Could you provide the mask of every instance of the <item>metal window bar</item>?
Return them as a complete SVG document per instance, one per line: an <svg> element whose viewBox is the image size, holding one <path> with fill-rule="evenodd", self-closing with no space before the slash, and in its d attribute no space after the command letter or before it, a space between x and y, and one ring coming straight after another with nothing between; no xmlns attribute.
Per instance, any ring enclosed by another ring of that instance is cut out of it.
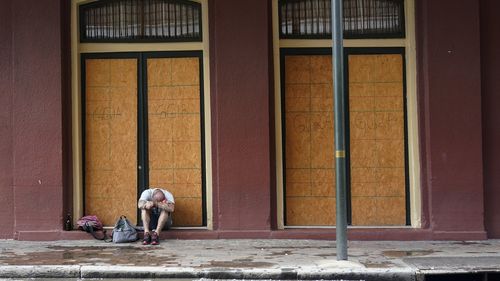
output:
<svg viewBox="0 0 500 281"><path fill-rule="evenodd" d="M194 37L198 36L196 34L196 17L197 13L195 9L192 7L190 8L191 12L191 16L190 21L191 29L190 36Z"/></svg>
<svg viewBox="0 0 500 281"><path fill-rule="evenodd" d="M114 38L119 37L119 31L120 33L119 26L120 28L120 23L119 16L120 18L119 7L119 3L114 3L113 6L114 22L113 20L114 34Z"/></svg>
<svg viewBox="0 0 500 281"><path fill-rule="evenodd" d="M153 11L154 17L154 27L153 25L154 35L155 37L159 37L160 35L160 29L159 29L161 22L159 21L158 10L159 12L158 5L158 1L153 1L154 9L154 13Z"/></svg>
<svg viewBox="0 0 500 281"><path fill-rule="evenodd" d="M138 38L142 37L144 34L144 28L145 24L144 17L144 4L143 6L144 1L142 1L139 4L139 0L135 0L133 9L135 16L135 21L134 28L135 30L134 35L137 39Z"/></svg>
<svg viewBox="0 0 500 281"><path fill-rule="evenodd" d="M96 9L94 16L95 16L95 20L94 22L95 24L96 38L100 39L100 29L101 23L100 18L101 11L99 7L98 9Z"/></svg>
<svg viewBox="0 0 500 281"><path fill-rule="evenodd" d="M188 15L187 19L188 25L188 36L193 36L194 31L193 28L193 10L191 6L188 10Z"/></svg>
<svg viewBox="0 0 500 281"><path fill-rule="evenodd" d="M115 36L116 23L115 22L115 12L113 3L112 2L110 6L109 4L110 22L109 28L110 30L110 34L111 38L114 38Z"/></svg>
<svg viewBox="0 0 500 281"><path fill-rule="evenodd" d="M280 11L281 15L281 19L286 21L283 23L282 21L282 28L286 29L285 32L289 32L289 27L290 29L289 22L285 20L289 17L290 5L286 5L282 11Z"/></svg>
<svg viewBox="0 0 500 281"><path fill-rule="evenodd" d="M343 8L344 38L404 38L405 34L404 9L404 0L343 0ZM331 0L279 0L280 30L280 38L298 39L331 38Z"/></svg>
<svg viewBox="0 0 500 281"><path fill-rule="evenodd" d="M142 27L142 31L143 30L141 35L146 37L150 37L152 35L150 31L151 31L151 25L152 21L151 18L150 9L151 5L150 4L151 0L143 0L141 4L142 4L142 10L140 13L143 22Z"/></svg>
<svg viewBox="0 0 500 281"><path fill-rule="evenodd" d="M178 37L180 32L179 31L180 24L178 20L179 18L179 6L175 5L174 6L174 36L177 37Z"/></svg>
<svg viewBox="0 0 500 281"><path fill-rule="evenodd" d="M202 33L201 26L202 18L201 9L195 13L196 21L195 30L196 28L196 34L194 34L198 37L201 37L201 31Z"/></svg>
<svg viewBox="0 0 500 281"><path fill-rule="evenodd" d="M171 37L171 21L170 23L171 15L171 5L168 3L166 3L166 10L167 20L166 18L165 23L167 28L168 34L168 35L166 36Z"/></svg>
<svg viewBox="0 0 500 281"><path fill-rule="evenodd" d="M124 25L126 32L126 38L131 38L133 32L133 28L132 24L133 20L132 11L132 0L127 0L124 10L124 16L125 20L124 21Z"/></svg>
<svg viewBox="0 0 500 281"><path fill-rule="evenodd" d="M101 37L103 38L107 37L108 28L107 30L108 22L107 9L107 6L105 6L101 8L101 29L100 27L101 33Z"/></svg>
<svg viewBox="0 0 500 281"><path fill-rule="evenodd" d="M185 37L188 36L188 14L187 10L188 10L186 6L182 6L183 10L184 14L183 12L184 20L182 21L183 27L183 34Z"/></svg>
<svg viewBox="0 0 500 281"><path fill-rule="evenodd" d="M317 0L313 1L311 7L313 20L312 18L312 33L315 34L319 34L319 30L318 26L319 20L319 7L317 4L318 1Z"/></svg>
<svg viewBox="0 0 500 281"><path fill-rule="evenodd" d="M163 42L176 41L202 41L201 34L201 4L197 2L185 0L108 0L104 1L97 1L80 6L80 40L83 42L136 42L159 41ZM311 10L311 12L318 13L315 11ZM308 7L313 6L309 4Z"/></svg>

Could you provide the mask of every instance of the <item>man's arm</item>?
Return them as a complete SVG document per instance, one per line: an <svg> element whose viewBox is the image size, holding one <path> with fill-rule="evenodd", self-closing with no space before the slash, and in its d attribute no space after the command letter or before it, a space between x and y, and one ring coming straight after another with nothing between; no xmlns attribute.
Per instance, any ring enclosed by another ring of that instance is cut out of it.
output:
<svg viewBox="0 0 500 281"><path fill-rule="evenodd" d="M141 209L145 209L145 208L147 201L145 200L139 200L138 203L138 208Z"/></svg>
<svg viewBox="0 0 500 281"><path fill-rule="evenodd" d="M175 203L165 200L161 202L159 202L155 205L159 208L164 210L168 212L174 212L175 207Z"/></svg>
<svg viewBox="0 0 500 281"><path fill-rule="evenodd" d="M139 200L138 204L138 208L141 209L151 209L154 205L155 204L151 201L141 200Z"/></svg>
<svg viewBox="0 0 500 281"><path fill-rule="evenodd" d="M147 189L142 192L140 197L138 201L138 208L141 209L151 209L153 206L154 205L152 201L151 195L151 191L148 189Z"/></svg>

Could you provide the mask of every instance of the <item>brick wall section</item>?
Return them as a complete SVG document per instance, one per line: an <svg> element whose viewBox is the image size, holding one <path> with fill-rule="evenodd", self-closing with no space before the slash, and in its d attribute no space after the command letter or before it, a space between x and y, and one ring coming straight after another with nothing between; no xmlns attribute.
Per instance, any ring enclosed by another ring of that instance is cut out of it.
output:
<svg viewBox="0 0 500 281"><path fill-rule="evenodd" d="M26 1L12 1L12 21L13 35L12 39L13 57L13 101L12 105L13 115L13 170L15 231L54 231L62 229L62 207L63 203L62 180L62 119L61 112L62 108L61 95L61 26L60 1L56 0L45 1L30 0Z"/></svg>
<svg viewBox="0 0 500 281"><path fill-rule="evenodd" d="M14 221L13 210L12 166L12 100L13 96L12 89L12 30L11 19L12 5L11 0L7 0L2 3L0 11L0 48L0 160L0 225L3 225L0 229L0 239L12 238Z"/></svg>
<svg viewBox="0 0 500 281"><path fill-rule="evenodd" d="M489 238L500 238L500 206L498 203L500 196L500 112L500 80L499 82L500 72L500 39L499 33L500 27L500 19L497 14L500 9L500 1L492 0L480 0L481 8L481 27L482 81L483 128L483 143L485 203L485 223Z"/></svg>
<svg viewBox="0 0 500 281"><path fill-rule="evenodd" d="M270 1L262 0L219 0L210 2L210 28L212 113L214 198L214 218L217 228L222 231L230 230L249 231L270 230L270 191L271 187L270 176L270 143L269 128L270 124L269 111L270 80L269 57L270 38L268 25L270 9Z"/></svg>
<svg viewBox="0 0 500 281"><path fill-rule="evenodd" d="M461 1L446 0L440 1L425 0L417 2L417 25L419 89L418 87L420 119L422 172L424 176L422 183L423 187L424 214L428 215L426 222L433 230L434 238L438 239L453 235L458 238L461 233L471 233L479 238L484 237L483 214L483 173L481 117L481 76L479 27L479 2L471 0Z"/></svg>

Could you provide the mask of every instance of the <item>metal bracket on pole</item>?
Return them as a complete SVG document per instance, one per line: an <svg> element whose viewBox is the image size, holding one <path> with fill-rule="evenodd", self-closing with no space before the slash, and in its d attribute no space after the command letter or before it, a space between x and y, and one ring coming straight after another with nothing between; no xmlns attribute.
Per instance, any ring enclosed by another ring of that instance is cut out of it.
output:
<svg viewBox="0 0 500 281"><path fill-rule="evenodd" d="M332 0L332 50L334 93L334 124L335 146L336 178L336 238L337 260L348 260L347 247L347 217L346 194L346 172L345 141L344 86L344 74L343 37L343 31L342 0Z"/></svg>

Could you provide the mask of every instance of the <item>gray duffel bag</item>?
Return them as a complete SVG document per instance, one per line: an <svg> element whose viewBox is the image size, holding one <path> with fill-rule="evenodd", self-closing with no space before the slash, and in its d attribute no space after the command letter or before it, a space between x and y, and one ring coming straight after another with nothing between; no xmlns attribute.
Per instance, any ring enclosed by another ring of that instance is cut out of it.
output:
<svg viewBox="0 0 500 281"><path fill-rule="evenodd" d="M112 242L117 243L119 243L134 242L138 240L138 234L136 229L125 216L122 215L117 221L113 229L112 236Z"/></svg>

